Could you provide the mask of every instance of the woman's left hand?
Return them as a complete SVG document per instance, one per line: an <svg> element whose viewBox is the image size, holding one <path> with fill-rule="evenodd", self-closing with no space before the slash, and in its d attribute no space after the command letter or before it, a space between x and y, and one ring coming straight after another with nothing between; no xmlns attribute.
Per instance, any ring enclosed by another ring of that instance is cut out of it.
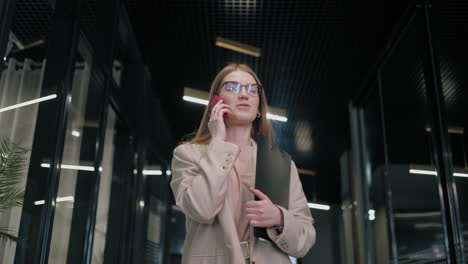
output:
<svg viewBox="0 0 468 264"><path fill-rule="evenodd" d="M283 226L283 218L282 211L263 193L259 190L253 188L249 188L249 191L261 200L255 201L250 201L246 202L245 207L247 218L251 226L258 227L264 227Z"/></svg>

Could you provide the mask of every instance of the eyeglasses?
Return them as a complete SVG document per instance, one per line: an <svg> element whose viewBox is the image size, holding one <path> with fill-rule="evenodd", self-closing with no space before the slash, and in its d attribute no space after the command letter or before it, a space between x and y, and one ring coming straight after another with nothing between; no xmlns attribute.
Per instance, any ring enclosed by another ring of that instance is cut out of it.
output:
<svg viewBox="0 0 468 264"><path fill-rule="evenodd" d="M222 86L224 87L225 91L231 94L239 94L241 91L242 87L246 87L247 89L247 93L252 96L258 96L261 92L262 86L254 83L251 83L244 85L234 81L227 81L229 82L224 82Z"/></svg>

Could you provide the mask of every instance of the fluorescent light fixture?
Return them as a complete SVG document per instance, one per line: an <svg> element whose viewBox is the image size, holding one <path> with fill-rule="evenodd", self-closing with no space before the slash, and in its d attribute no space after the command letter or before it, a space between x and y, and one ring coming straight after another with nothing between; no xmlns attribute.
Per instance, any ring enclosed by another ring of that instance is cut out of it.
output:
<svg viewBox="0 0 468 264"><path fill-rule="evenodd" d="M39 201L35 201L34 204L35 205L41 205L45 204L45 200L37 200Z"/></svg>
<svg viewBox="0 0 468 264"><path fill-rule="evenodd" d="M72 134L73 136L78 137L80 136L80 133L78 131L74 130L73 129Z"/></svg>
<svg viewBox="0 0 468 264"><path fill-rule="evenodd" d="M449 126L448 129L448 133L451 134L464 134L464 128L462 127L453 126ZM431 133L432 131L431 127L427 126L429 127L426 127L426 132Z"/></svg>
<svg viewBox="0 0 468 264"><path fill-rule="evenodd" d="M3 108L0 109L0 113L3 112L14 109L37 103L53 99L57 97L56 93L51 95L47 96L32 100L17 104Z"/></svg>
<svg viewBox="0 0 468 264"><path fill-rule="evenodd" d="M74 197L72 196L68 196L66 197L57 197L56 201L58 202L62 202L69 201L74 202Z"/></svg>
<svg viewBox="0 0 468 264"><path fill-rule="evenodd" d="M166 175L171 175L171 170L166 170Z"/></svg>
<svg viewBox="0 0 468 264"><path fill-rule="evenodd" d="M275 115L273 114L267 113L267 118L273 120L284 122L287 122L287 118L282 116Z"/></svg>
<svg viewBox="0 0 468 264"><path fill-rule="evenodd" d="M369 216L369 220L371 221L375 220L375 210L371 209L368 211Z"/></svg>
<svg viewBox="0 0 468 264"><path fill-rule="evenodd" d="M459 177L468 177L468 174L466 173L453 173L454 176Z"/></svg>
<svg viewBox="0 0 468 264"><path fill-rule="evenodd" d="M394 217L399 218L408 218L425 217L438 217L442 214L439 212L422 212L418 213L396 213L395 212Z"/></svg>
<svg viewBox="0 0 468 264"><path fill-rule="evenodd" d="M208 105L208 100L201 99L189 96L183 96L183 100L191 102L200 104L204 105Z"/></svg>
<svg viewBox="0 0 468 264"><path fill-rule="evenodd" d="M209 97L209 93L205 91L195 89L187 87L184 87L184 93L183 100L187 101L204 105L208 105L209 101L208 102Z"/></svg>
<svg viewBox="0 0 468 264"><path fill-rule="evenodd" d="M432 175L437 176L437 172L435 171L430 170L426 170L410 169L409 173L410 172L412 174L419 174ZM468 174L466 173L459 173L455 172L454 174L453 172L453 176L458 177L468 177Z"/></svg>
<svg viewBox="0 0 468 264"><path fill-rule="evenodd" d="M433 175L437 175L437 172L433 171L425 170L414 169L410 169L409 173L410 172L412 174L418 174Z"/></svg>
<svg viewBox="0 0 468 264"><path fill-rule="evenodd" d="M312 170L303 169L299 168L297 168L299 174L307 175L312 176L316 175L316 172Z"/></svg>
<svg viewBox="0 0 468 264"><path fill-rule="evenodd" d="M436 228L443 228L443 225L440 223L436 223L428 222L426 223L417 223L413 226L417 229Z"/></svg>
<svg viewBox="0 0 468 264"><path fill-rule="evenodd" d="M261 51L259 48L239 42L224 38L220 37L216 38L215 46L216 46L227 49L237 52L256 57L260 57L261 55Z"/></svg>
<svg viewBox="0 0 468 264"><path fill-rule="evenodd" d="M74 202L74 197L72 196L67 196L65 197L58 197L56 198L56 202L65 202L67 201ZM45 204L45 200L39 200L34 202L34 205L41 205Z"/></svg>
<svg viewBox="0 0 468 264"><path fill-rule="evenodd" d="M319 204L315 203L308 203L309 208L323 210L328 210L326 211L330 210L331 207L328 205Z"/></svg>
<svg viewBox="0 0 468 264"><path fill-rule="evenodd" d="M269 119L278 121L283 122L287 122L286 111L283 109L270 106L268 108L268 112L266 116Z"/></svg>
<svg viewBox="0 0 468 264"><path fill-rule="evenodd" d="M162 175L162 171L160 170L145 170L144 168L143 173L143 175Z"/></svg>
<svg viewBox="0 0 468 264"><path fill-rule="evenodd" d="M208 105L209 101L209 94L208 92L195 89L187 87L184 87L184 93L183 100L187 101L204 105ZM273 107L269 106L268 108L268 112L265 116L269 119L283 122L287 122L286 111L283 109Z"/></svg>
<svg viewBox="0 0 468 264"><path fill-rule="evenodd" d="M90 166L86 166L72 165L68 165L62 164L60 167L63 169L77 170L90 171L94 171L94 167ZM46 168L50 168L50 164L44 163L43 164L42 162L41 167ZM100 168L100 171L102 171L102 168Z"/></svg>

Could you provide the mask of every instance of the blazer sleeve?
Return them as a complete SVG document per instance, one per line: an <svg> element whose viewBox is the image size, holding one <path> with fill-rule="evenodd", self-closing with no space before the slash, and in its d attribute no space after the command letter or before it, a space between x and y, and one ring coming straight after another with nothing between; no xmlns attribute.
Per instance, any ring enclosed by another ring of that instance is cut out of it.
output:
<svg viewBox="0 0 468 264"><path fill-rule="evenodd" d="M176 204L184 213L188 217L197 222L204 224L211 224L216 216L223 206L228 187L228 178L232 167L240 152L239 148L236 144L214 139L207 145L207 151L197 151L196 145L190 144L184 144L177 147L174 151L171 167L172 173L171 188L174 194Z"/></svg>
<svg viewBox="0 0 468 264"><path fill-rule="evenodd" d="M290 192L289 209L278 206L282 212L283 216L283 230L280 235L274 228L267 228L267 232L269 236L278 247L284 252L290 256L301 258L306 255L315 243L316 237L316 232L313 224L314 222L303 191L302 185L299 178L297 169L294 162L292 160L291 165Z"/></svg>

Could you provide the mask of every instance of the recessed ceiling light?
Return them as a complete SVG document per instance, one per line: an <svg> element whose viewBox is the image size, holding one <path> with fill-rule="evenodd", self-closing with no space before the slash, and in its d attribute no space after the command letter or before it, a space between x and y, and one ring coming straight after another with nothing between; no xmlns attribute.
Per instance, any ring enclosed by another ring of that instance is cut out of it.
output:
<svg viewBox="0 0 468 264"><path fill-rule="evenodd" d="M73 129L72 134L73 136L78 137L80 136L80 133L78 131L74 130Z"/></svg>

